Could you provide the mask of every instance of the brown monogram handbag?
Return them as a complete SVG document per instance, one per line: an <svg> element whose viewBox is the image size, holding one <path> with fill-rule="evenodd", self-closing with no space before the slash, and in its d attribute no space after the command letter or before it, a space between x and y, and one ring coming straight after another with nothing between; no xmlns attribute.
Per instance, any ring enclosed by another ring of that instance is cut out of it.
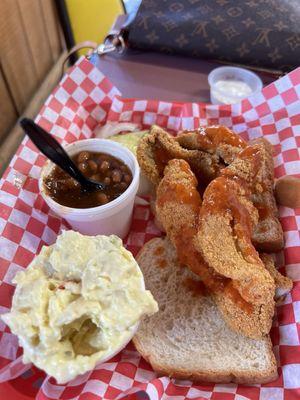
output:
<svg viewBox="0 0 300 400"><path fill-rule="evenodd" d="M124 30L127 44L133 48L153 50L173 54L181 54L189 56L216 60L245 65L259 69L266 69L286 72L300 66L300 0L143 0L134 18L130 15L131 21Z"/></svg>

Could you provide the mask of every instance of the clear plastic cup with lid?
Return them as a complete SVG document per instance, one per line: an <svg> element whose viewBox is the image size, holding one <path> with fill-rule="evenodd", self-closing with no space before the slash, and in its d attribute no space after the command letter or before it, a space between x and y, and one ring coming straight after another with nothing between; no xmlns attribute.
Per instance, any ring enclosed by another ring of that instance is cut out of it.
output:
<svg viewBox="0 0 300 400"><path fill-rule="evenodd" d="M234 104L251 95L254 93L262 90L263 84L260 78L255 73L243 68L235 67L225 66L223 67L219 67L211 71L208 77L208 82L210 86L210 96L212 104Z"/></svg>

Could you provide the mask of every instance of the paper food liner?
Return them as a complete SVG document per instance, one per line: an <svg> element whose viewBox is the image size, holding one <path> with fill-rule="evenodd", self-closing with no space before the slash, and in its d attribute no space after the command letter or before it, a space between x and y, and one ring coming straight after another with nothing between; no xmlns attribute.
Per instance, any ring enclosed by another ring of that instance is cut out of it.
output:
<svg viewBox="0 0 300 400"><path fill-rule="evenodd" d="M82 58L65 76L47 100L37 118L37 122L65 144L76 140L93 137L95 130L108 121L129 121L137 123L144 129L155 123L171 131L196 128L202 125L221 124L231 128L245 139L254 139L263 135L274 145L275 176L300 174L300 67L237 105L216 106L199 103L185 103L130 99L123 99L118 90L107 78L86 59ZM64 385L60 385L33 366L23 364L21 360L22 351L18 345L18 341L5 324L0 321L0 382L11 381L4 385L9 399L9 388L36 399L76 399L85 400L131 398L148 399L207 399L295 400L300 398L300 243L299 235L300 223L300 210L280 207L280 216L285 238L285 248L282 253L280 271L293 279L295 286L282 305L277 306L275 320L271 333L274 350L278 362L279 378L270 384L249 386L233 384L194 384L189 381L181 381L157 376L150 366L139 354L131 343L117 356L93 370ZM45 159L26 137L13 158L0 183L0 280L0 314L9 310L14 289L12 280L16 272L25 268L44 245L52 244L61 230L66 227L63 221L52 213L42 199L38 190L38 178ZM159 235L148 206L136 206L130 234L125 242L127 248L135 254L149 239Z"/></svg>

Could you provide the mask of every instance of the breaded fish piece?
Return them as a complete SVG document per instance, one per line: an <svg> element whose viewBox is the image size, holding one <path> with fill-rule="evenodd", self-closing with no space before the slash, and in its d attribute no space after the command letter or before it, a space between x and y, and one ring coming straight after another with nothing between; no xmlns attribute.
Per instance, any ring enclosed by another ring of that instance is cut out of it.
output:
<svg viewBox="0 0 300 400"><path fill-rule="evenodd" d="M265 138L261 138L249 143L248 150L244 149L243 154L248 151L250 155L251 150L256 149L255 151L259 156L259 163L253 166L256 168L254 175L251 162L246 164L240 157L240 152L236 157L234 161L227 168L222 170L221 174L231 174L239 177L252 184L248 186L251 192L250 199L254 205L258 212L258 220L253 229L252 236L252 242L257 250L267 252L272 252L279 251L284 245L283 233L281 225L278 218L278 211L273 191L274 173L274 167L272 153L272 146Z"/></svg>
<svg viewBox="0 0 300 400"><path fill-rule="evenodd" d="M201 176L201 180L208 182L218 175L220 168L218 161L218 157L214 154L210 154L204 151L184 149L173 137L160 127L153 125L150 130L150 133L140 140L137 151L137 159L142 170L145 175L153 184L157 185L162 178L164 169L170 159L182 159L188 162L196 176Z"/></svg>
<svg viewBox="0 0 300 400"><path fill-rule="evenodd" d="M260 138L248 143L259 145L262 159L261 170L257 177L257 181L253 188L251 199L259 213L259 220L253 231L252 242L259 251L274 252L281 250L284 245L284 241L282 228L278 218L278 211L273 191L274 177L273 149L271 144L265 138ZM224 162L224 164L231 164L241 150L247 146L247 142L242 139L235 133L228 128L221 126L212 126L208 127L202 127L193 131L183 131L174 139L183 147L190 150L198 150L205 151L216 155L220 158L219 162Z"/></svg>
<svg viewBox="0 0 300 400"><path fill-rule="evenodd" d="M262 253L261 252L260 257L269 273L273 278L275 282L276 287L275 298L276 300L280 300L286 296L286 294L290 292L293 286L293 281L288 277L282 275L277 269L275 265L273 256L270 254Z"/></svg>
<svg viewBox="0 0 300 400"><path fill-rule="evenodd" d="M232 164L221 172L221 176L211 182L205 191L199 219L199 228L195 243L196 247L202 254L204 259L216 272L233 280L233 285L245 300L259 307L267 306L270 310L274 309L275 282L265 267L251 241L252 231L258 219L258 213L249 198L253 187L256 183L257 176L261 173L261 159L258 145L252 145L241 151Z"/></svg>
<svg viewBox="0 0 300 400"><path fill-rule="evenodd" d="M175 138L159 127L153 126L150 134L140 141L137 153L139 163L144 173L153 184L158 185L163 175L164 168L170 159L185 159L190 165L191 169L204 187L213 179L220 175L220 171L233 162L241 150L245 149L247 143L227 127L219 126L202 127L193 131L183 131ZM253 230L252 242L259 251L270 252L276 252L283 248L284 241L282 228L278 218L278 212L273 192L274 170L272 151L272 145L265 139L261 138L252 142L258 144L262 159L260 166L261 170L257 173L256 180L253 184L252 189L251 199L259 213L259 219Z"/></svg>
<svg viewBox="0 0 300 400"><path fill-rule="evenodd" d="M215 154L219 157L219 162L225 164L230 164L241 150L247 146L247 142L242 139L241 137L225 126L219 125L215 126L201 127L196 130L186 131L182 131L175 139L182 147L191 150L199 150L207 152L211 154Z"/></svg>
<svg viewBox="0 0 300 400"><path fill-rule="evenodd" d="M238 305L234 296L223 294L220 292L216 292L213 297L221 313L224 320L233 331L243 334L243 335L253 339L260 339L269 334L272 324L274 313L275 302L267 302L260 305L253 305L248 308L243 308Z"/></svg>
<svg viewBox="0 0 300 400"><path fill-rule="evenodd" d="M260 305L268 299L272 300L275 293L275 289L273 280L261 260L251 241L251 231L256 220L256 211L252 204L247 198L247 194L241 186L236 182L224 177L218 177L207 188L204 195L203 204L200 213L199 228L196 245L206 261L216 272L237 282L235 286L243 298L250 303Z"/></svg>
<svg viewBox="0 0 300 400"><path fill-rule="evenodd" d="M259 251L268 252L276 252L282 249L284 245L284 239L282 227L278 218L278 211L273 189L274 181L273 147L265 138L259 138L249 144L254 144L259 146L262 159L261 173L259 177L261 180L256 183L258 184L253 190L251 197L252 202L259 212L259 223L255 226L252 237L252 242Z"/></svg>
<svg viewBox="0 0 300 400"><path fill-rule="evenodd" d="M245 290L242 296L251 302L260 303L272 294L273 282L251 241L253 228L258 223L258 212L250 200L251 193L262 181L262 158L259 144L253 144L241 151L232 163L226 168L221 171L221 176L212 181L206 189L204 194L203 203L200 213L198 239L198 247L206 261L219 273L239 281L240 290Z"/></svg>
<svg viewBox="0 0 300 400"><path fill-rule="evenodd" d="M196 245L198 240L199 214L201 207L201 199L197 189L197 180L187 163L183 160L170 160L165 170L163 178L158 186L156 206L157 215L167 234L177 251L179 262L187 266L202 279L204 283L212 294L226 321L231 328L247 336L254 338L261 338L269 332L274 311L274 302L268 301L262 297L267 296L274 291L274 282L266 270L265 274L270 281L267 293L260 290L260 286L256 281L256 275L250 271L237 275L242 281L236 280L230 276L226 276L206 262ZM256 284L255 290L249 285L250 281Z"/></svg>

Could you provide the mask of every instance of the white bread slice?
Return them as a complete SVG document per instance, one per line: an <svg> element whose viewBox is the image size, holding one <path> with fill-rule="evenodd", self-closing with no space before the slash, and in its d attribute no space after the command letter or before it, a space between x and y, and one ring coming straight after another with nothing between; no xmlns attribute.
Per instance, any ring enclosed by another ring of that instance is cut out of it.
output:
<svg viewBox="0 0 300 400"><path fill-rule="evenodd" d="M143 272L147 289L151 290L154 297L159 304L159 312L141 322L139 329L133 340L137 349L159 374L167 375L175 378L220 383L232 382L243 383L267 383L277 378L276 362L272 349L271 341L269 337L259 340L250 339L232 331L223 320L217 307L211 298L206 294L199 278L188 269L178 264L175 250L168 239L156 238L146 243L138 255L137 260Z"/></svg>

